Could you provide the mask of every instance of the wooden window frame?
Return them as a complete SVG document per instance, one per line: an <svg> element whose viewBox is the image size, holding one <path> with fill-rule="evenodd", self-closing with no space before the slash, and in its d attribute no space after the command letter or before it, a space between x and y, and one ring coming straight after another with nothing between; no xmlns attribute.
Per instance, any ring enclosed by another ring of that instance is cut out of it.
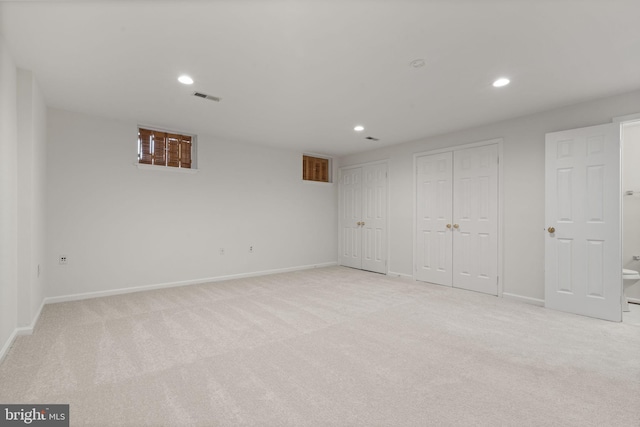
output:
<svg viewBox="0 0 640 427"><path fill-rule="evenodd" d="M196 135L152 127L143 125L138 125L137 154L137 163L139 168L145 168L174 170L193 171L197 170L197 140Z"/></svg>
<svg viewBox="0 0 640 427"><path fill-rule="evenodd" d="M332 159L328 157L311 154L303 154L302 163L302 177L303 181L311 182L332 183Z"/></svg>

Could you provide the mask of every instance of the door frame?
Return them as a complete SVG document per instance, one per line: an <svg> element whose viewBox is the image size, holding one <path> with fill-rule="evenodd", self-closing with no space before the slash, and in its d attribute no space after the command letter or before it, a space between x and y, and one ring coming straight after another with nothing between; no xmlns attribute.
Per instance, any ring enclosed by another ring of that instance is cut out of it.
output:
<svg viewBox="0 0 640 427"><path fill-rule="evenodd" d="M338 248L338 265L341 265L340 262L343 247L342 230L342 217L341 213L342 205L342 179L343 171L353 169L376 165L385 164L387 173L386 180L385 221L385 229L384 236L386 244L385 257L385 269L384 274L389 275L389 257L390 253L389 236L389 223L390 193L389 189L390 175L388 158L376 161L356 164L345 166L340 166L338 169Z"/></svg>
<svg viewBox="0 0 640 427"><path fill-rule="evenodd" d="M498 236L497 271L498 277L497 296L502 298L504 285L503 259L504 233L504 215L503 156L503 138L494 138L496 139L485 140L469 143L447 146L435 149L418 152L413 154L413 170L412 174L413 188L413 222L412 226L413 250L413 260L412 279L416 280L415 274L417 270L417 247L418 241L417 236L418 222L417 209L417 201L418 191L416 183L417 169L417 161L418 157L446 152L497 144L498 152Z"/></svg>
<svg viewBox="0 0 640 427"><path fill-rule="evenodd" d="M624 146L625 145L623 128L625 124L633 122L640 122L640 113L633 113L628 115L613 117L612 123L617 123L620 125L621 145L621 180L623 180L624 174L623 164ZM623 250L624 246L624 238L625 234L623 225L624 221L624 195L623 193L620 210L622 218L621 221L621 234L620 239L622 247L621 252L621 261L620 259L621 268L624 268L624 254ZM624 297L624 284L621 293L623 299ZM640 303L640 300L632 298L636 303ZM622 322L624 322L624 312L622 318L623 316ZM624 191L624 186L620 189Z"/></svg>

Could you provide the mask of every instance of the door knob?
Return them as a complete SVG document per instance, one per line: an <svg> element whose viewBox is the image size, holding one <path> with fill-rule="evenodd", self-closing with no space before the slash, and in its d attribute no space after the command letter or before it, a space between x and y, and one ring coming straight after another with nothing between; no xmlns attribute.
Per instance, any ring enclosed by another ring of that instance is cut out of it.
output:
<svg viewBox="0 0 640 427"><path fill-rule="evenodd" d="M550 227L546 230L551 234L555 233L555 231L556 231L554 227Z"/></svg>
<svg viewBox="0 0 640 427"><path fill-rule="evenodd" d="M455 224L454 223L453 228L458 229L459 228L459 224Z"/></svg>
<svg viewBox="0 0 640 427"><path fill-rule="evenodd" d="M450 224L446 224L446 228L451 229L452 225Z"/></svg>
<svg viewBox="0 0 640 427"><path fill-rule="evenodd" d="M364 226L365 224L364 220L362 223L361 221L361 225Z"/></svg>
<svg viewBox="0 0 640 427"><path fill-rule="evenodd" d="M362 224L359 220L357 223L357 226L360 226Z"/></svg>

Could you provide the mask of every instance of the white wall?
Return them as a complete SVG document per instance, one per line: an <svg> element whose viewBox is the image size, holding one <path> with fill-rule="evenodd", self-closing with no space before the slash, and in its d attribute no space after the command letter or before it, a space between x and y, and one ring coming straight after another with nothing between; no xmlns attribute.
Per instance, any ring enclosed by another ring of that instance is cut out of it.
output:
<svg viewBox="0 0 640 427"><path fill-rule="evenodd" d="M50 108L48 115L47 197L47 295L53 297L221 277L231 275L333 263L337 261L337 185L302 182L302 153L220 140L204 135L198 135L198 174L137 169L136 165L137 124L110 120ZM58 255L68 256L68 265L58 265ZM220 248L225 248L225 255L219 255ZM249 254L249 246L254 246L254 253Z"/></svg>
<svg viewBox="0 0 640 427"><path fill-rule="evenodd" d="M558 109L417 141L338 158L339 166L344 166L389 158L390 221L389 268L391 273L413 275L413 229L414 225L413 154L429 150L498 138L504 138L503 172L504 228L503 290L505 295L541 302L544 298L544 143L545 133L611 122L613 117L640 112L640 91Z"/></svg>
<svg viewBox="0 0 640 427"><path fill-rule="evenodd" d="M29 332L35 323L44 299L45 271L38 275L38 265L44 261L45 242L44 221L45 217L46 123L46 109L43 97L35 80L30 72L16 69L15 63L0 36L0 359L4 356L16 334Z"/></svg>
<svg viewBox="0 0 640 427"><path fill-rule="evenodd" d="M33 322L38 313L44 298L45 272L43 266L45 258L45 235L44 224L45 220L46 148L46 107L41 93L32 73L28 71L19 69L17 74L18 144L17 156L18 160L18 229L18 326L23 327Z"/></svg>
<svg viewBox="0 0 640 427"><path fill-rule="evenodd" d="M634 261L632 256L636 255L640 256L640 193L632 196L623 196L623 267L635 270L640 270L640 261ZM629 190L640 192L640 122L635 122L632 126L626 125L623 131L623 191ZM637 284L627 289L627 296L631 298L640 299L640 284Z"/></svg>
<svg viewBox="0 0 640 427"><path fill-rule="evenodd" d="M15 331L18 313L17 308L17 191L17 140L16 67L0 35L0 357L4 354Z"/></svg>

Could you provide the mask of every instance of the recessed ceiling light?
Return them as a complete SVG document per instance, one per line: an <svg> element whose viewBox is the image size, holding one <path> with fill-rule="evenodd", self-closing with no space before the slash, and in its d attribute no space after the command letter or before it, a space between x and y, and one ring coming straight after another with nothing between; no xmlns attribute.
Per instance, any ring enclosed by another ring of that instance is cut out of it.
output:
<svg viewBox="0 0 640 427"><path fill-rule="evenodd" d="M194 82L192 78L190 76L186 75L182 75L178 77L178 81L183 84L188 85L193 84Z"/></svg>
<svg viewBox="0 0 640 427"><path fill-rule="evenodd" d="M493 86L496 87L502 87L508 85L510 82L511 81L507 78L503 78L505 77L497 79L493 82Z"/></svg>
<svg viewBox="0 0 640 427"><path fill-rule="evenodd" d="M361 125L358 125L354 127L354 131L359 132L363 131L364 129L365 128Z"/></svg>

